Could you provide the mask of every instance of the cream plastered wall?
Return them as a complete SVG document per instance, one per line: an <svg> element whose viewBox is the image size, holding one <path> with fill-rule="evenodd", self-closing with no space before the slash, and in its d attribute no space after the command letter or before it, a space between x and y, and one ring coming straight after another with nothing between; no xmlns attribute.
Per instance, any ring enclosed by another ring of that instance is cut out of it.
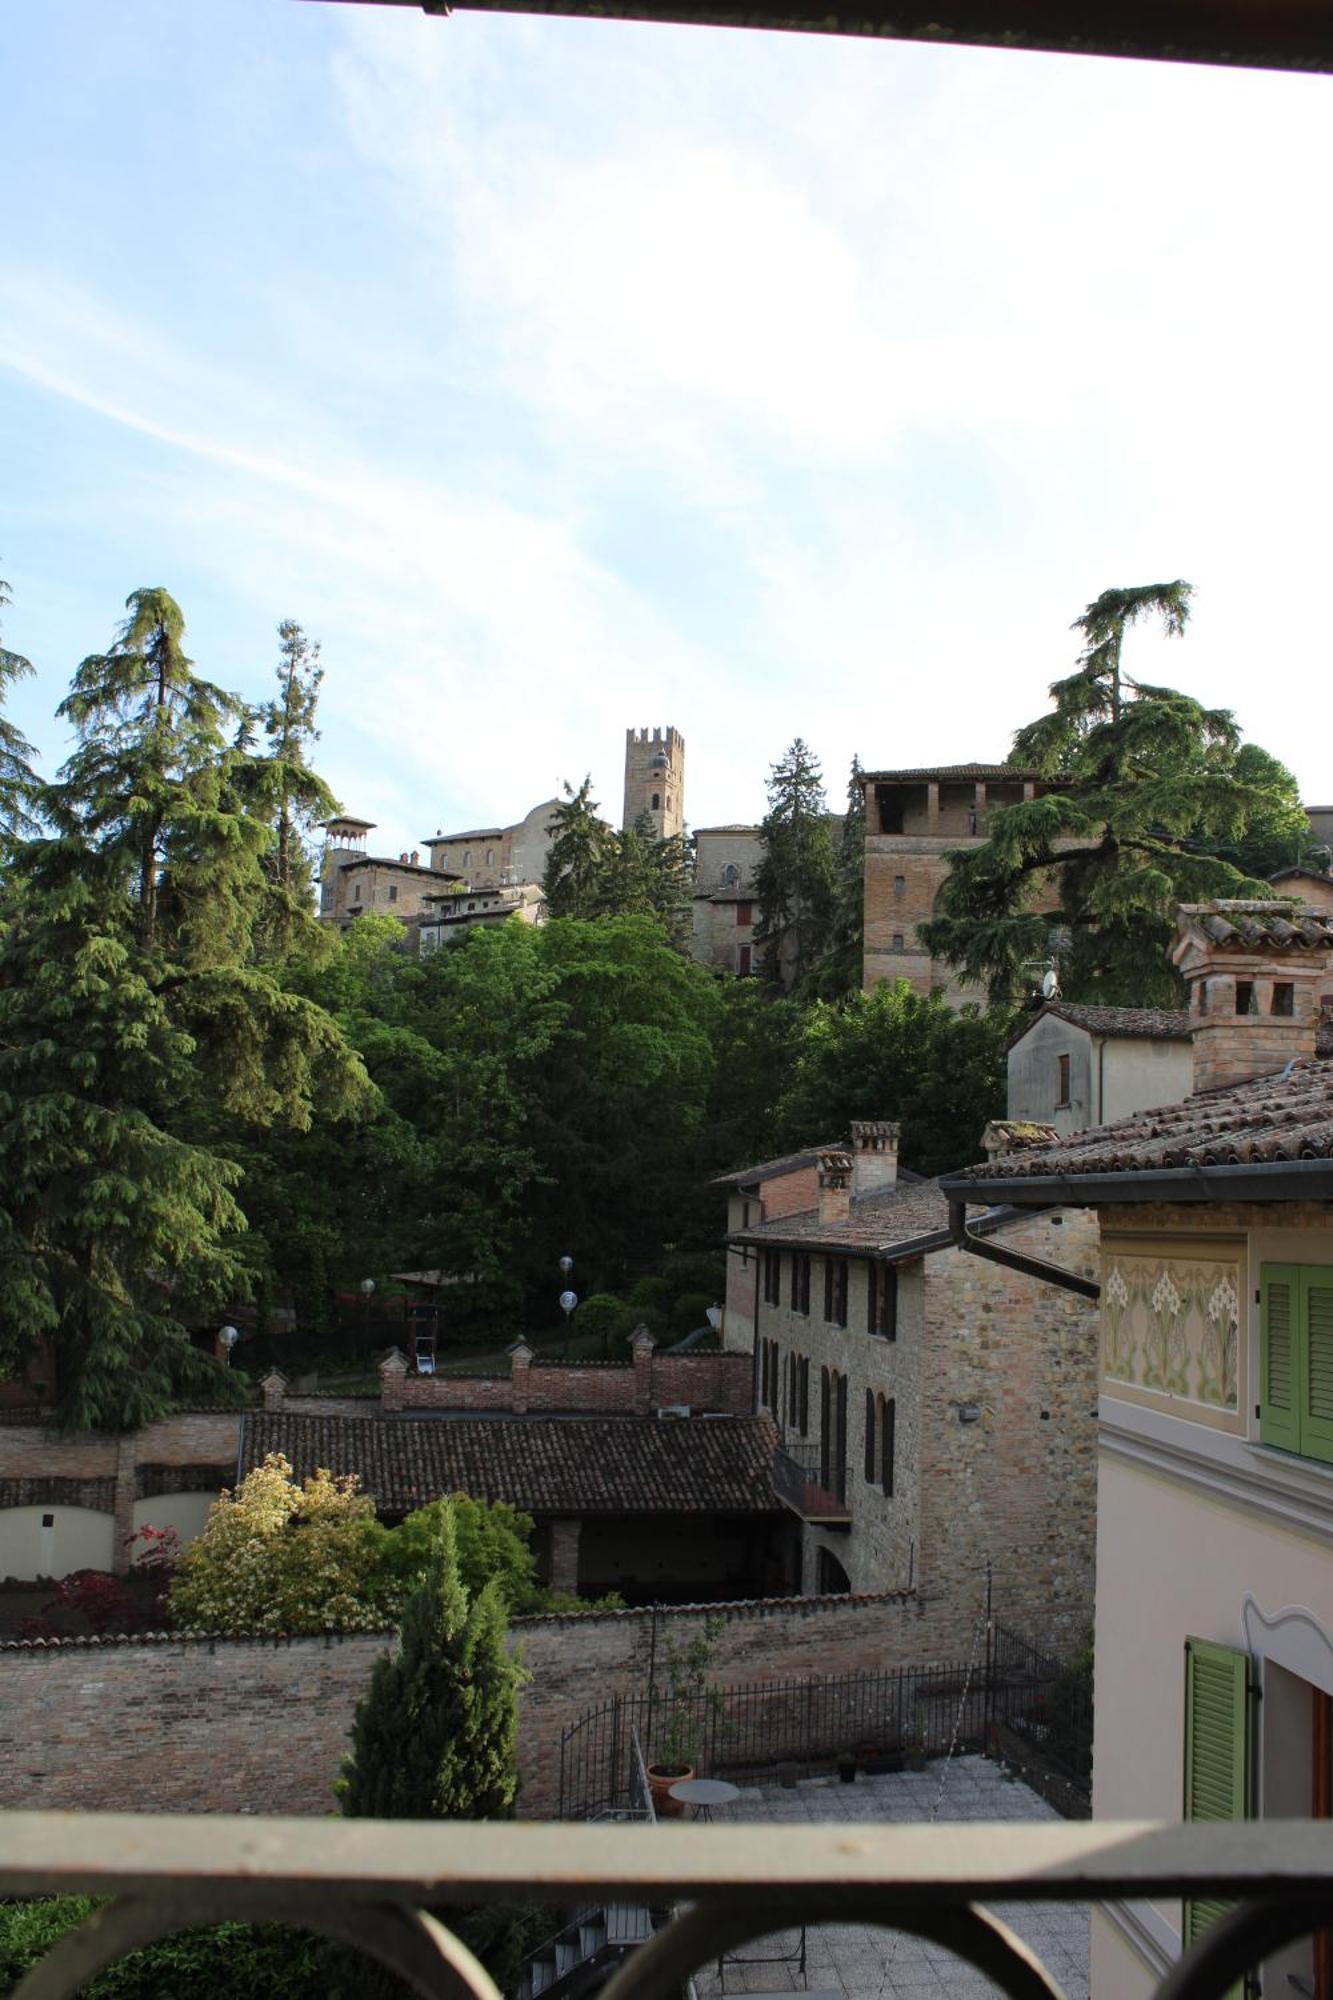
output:
<svg viewBox="0 0 1333 2000"><path fill-rule="evenodd" d="M1246 1243L1240 1236L1119 1235L1106 1231L1102 1239L1101 1380L1108 1395L1188 1417L1212 1427L1243 1433L1242 1385L1247 1381L1248 1345L1240 1337L1247 1283Z"/></svg>
<svg viewBox="0 0 1333 2000"><path fill-rule="evenodd" d="M136 1501L133 1510L133 1525L136 1532L144 1526L174 1530L182 1547L195 1539L202 1531L208 1515L218 1496L210 1492L187 1492L159 1495Z"/></svg>
<svg viewBox="0 0 1333 2000"><path fill-rule="evenodd" d="M47 1506L26 1506L0 1510L0 1576L30 1581L40 1577L60 1578L84 1567L108 1572L112 1567L114 1522L112 1514L57 1503Z"/></svg>

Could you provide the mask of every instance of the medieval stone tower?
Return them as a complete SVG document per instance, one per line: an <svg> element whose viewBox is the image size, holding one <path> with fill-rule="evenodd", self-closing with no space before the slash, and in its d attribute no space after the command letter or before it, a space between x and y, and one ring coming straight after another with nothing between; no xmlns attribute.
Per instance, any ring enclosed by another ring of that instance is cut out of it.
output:
<svg viewBox="0 0 1333 2000"><path fill-rule="evenodd" d="M630 828L641 813L647 813L659 838L679 836L684 830L684 740L674 728L627 730L623 827Z"/></svg>

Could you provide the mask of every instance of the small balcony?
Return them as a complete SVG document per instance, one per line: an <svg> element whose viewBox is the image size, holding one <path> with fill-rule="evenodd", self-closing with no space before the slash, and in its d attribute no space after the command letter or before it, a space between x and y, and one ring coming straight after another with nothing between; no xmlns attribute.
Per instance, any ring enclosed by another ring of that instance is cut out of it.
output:
<svg viewBox="0 0 1333 2000"><path fill-rule="evenodd" d="M825 1527L850 1528L852 1518L846 1495L845 1468L840 1480L837 1464L825 1457L817 1443L792 1440L779 1444L775 1451L772 1478L774 1494L804 1522Z"/></svg>
<svg viewBox="0 0 1333 2000"><path fill-rule="evenodd" d="M893 1934L935 1942L1022 2000L1057 2000L1061 1989L1034 1949L989 1906L1000 1905L1016 1926L1030 1906L1192 1898L1233 1903L1154 1990L1165 2000L1217 2000L1255 1963L1327 1923L1333 1882L1333 1823L1295 1820L1186 1826L1136 1823L764 1824L569 1825L0 1812L0 1898L79 1894L112 1900L58 1942L19 1984L13 2000L71 2000L95 1973L152 1940L189 1927L231 1920L287 1922L351 1944L398 1973L416 1993L446 2000L500 2000L496 1986L448 1929L450 1907L531 1902L558 1909L635 1907L662 1913L649 1938L628 1953L606 1992L607 2000L669 2000L722 1955L804 1923L860 1926L891 1953Z"/></svg>

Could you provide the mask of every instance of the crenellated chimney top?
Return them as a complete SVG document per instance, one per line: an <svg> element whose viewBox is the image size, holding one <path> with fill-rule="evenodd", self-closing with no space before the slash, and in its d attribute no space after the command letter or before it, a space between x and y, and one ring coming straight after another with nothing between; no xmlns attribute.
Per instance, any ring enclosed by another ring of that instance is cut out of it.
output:
<svg viewBox="0 0 1333 2000"><path fill-rule="evenodd" d="M818 1156L818 1219L821 1224L845 1221L849 1216L853 1173L852 1159L844 1152L829 1151Z"/></svg>
<svg viewBox="0 0 1333 2000"><path fill-rule="evenodd" d="M898 1152L901 1127L897 1122L881 1120L852 1121L851 1130L853 1157L853 1192L857 1197L893 1186L897 1181Z"/></svg>
<svg viewBox="0 0 1333 2000"><path fill-rule="evenodd" d="M1171 958L1190 987L1190 1016L1194 1093L1276 1073L1297 1057L1314 1056L1322 1003L1327 994L1333 941L1333 918L1325 911L1276 900L1221 900L1181 907Z"/></svg>

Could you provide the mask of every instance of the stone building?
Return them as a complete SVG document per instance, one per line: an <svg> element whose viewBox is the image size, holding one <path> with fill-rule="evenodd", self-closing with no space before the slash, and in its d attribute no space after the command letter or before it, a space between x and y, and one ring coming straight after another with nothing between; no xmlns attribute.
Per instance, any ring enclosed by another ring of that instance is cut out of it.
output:
<svg viewBox="0 0 1333 2000"><path fill-rule="evenodd" d="M1189 985L1193 1088L1183 1101L991 1160L944 1181L951 1197L1041 1212L1054 1200L1100 1218L1102 1258L1093 1818L1139 1822L1333 1817L1333 1019L1333 921L1324 910L1263 902L1219 902L1182 909L1173 959ZM1227 1906L1162 1900L1107 1901L1093 1915L1092 1988L1100 2000L1143 2000L1158 1991L1183 1951ZM1308 1936L1271 1953L1261 1970L1264 1993L1327 1991L1328 1944Z"/></svg>
<svg viewBox="0 0 1333 2000"><path fill-rule="evenodd" d="M970 999L984 1003L985 994L962 983L953 968L932 958L917 937L917 927L935 915L939 893L950 871L945 856L950 849L979 845L986 838L988 817L992 809L1041 796L1050 784L1035 772L1003 764L974 764L872 772L864 776L866 815L863 985L867 990L882 981L904 979L920 994L941 988L952 1005ZM1044 907L1039 892L1033 907Z"/></svg>
<svg viewBox="0 0 1333 2000"><path fill-rule="evenodd" d="M342 929L369 911L394 916L407 924L423 912L426 895L442 886L440 873L431 865L420 863L419 850L405 851L396 858L367 854L366 839L375 824L341 814L325 824L326 841L320 875L320 916Z"/></svg>
<svg viewBox="0 0 1333 2000"><path fill-rule="evenodd" d="M627 729L622 827L629 830L642 815L648 818L658 839L678 838L684 831L684 740L673 727L651 729Z"/></svg>
<svg viewBox="0 0 1333 2000"><path fill-rule="evenodd" d="M746 977L755 972L755 920L757 908L754 880L762 853L759 828L754 825L732 824L695 830L694 836L693 957L711 970Z"/></svg>
<svg viewBox="0 0 1333 2000"><path fill-rule="evenodd" d="M809 1591L915 1588L925 1597L976 1609L985 1603L988 1578L995 1606L1059 1642L1076 1641L1089 1622L1093 1580L1095 1411L1095 1226L1082 1214L989 1212L973 1215L967 1248L940 1185L898 1170L896 1125L854 1124L850 1147L798 1154L723 1179L729 1201L727 1343L738 1347L749 1325L757 1405L771 1412L781 1434L774 1483L802 1525L802 1587ZM1042 1282L1036 1273L1051 1266L1072 1290Z"/></svg>

